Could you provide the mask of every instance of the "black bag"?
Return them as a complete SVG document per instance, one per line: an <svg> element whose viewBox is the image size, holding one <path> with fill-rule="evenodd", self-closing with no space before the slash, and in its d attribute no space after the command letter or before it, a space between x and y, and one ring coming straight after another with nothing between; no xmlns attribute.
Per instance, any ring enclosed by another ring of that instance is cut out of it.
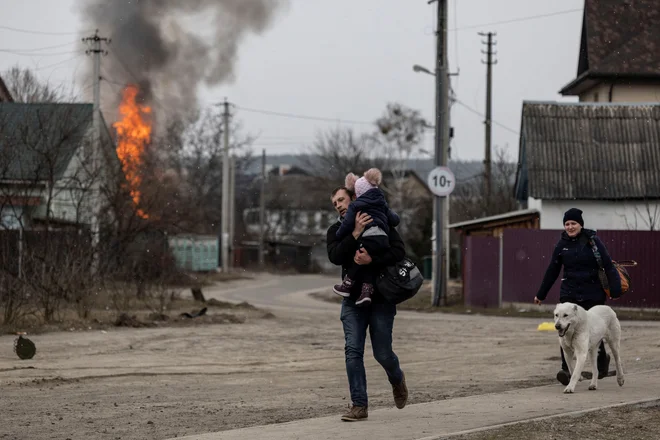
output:
<svg viewBox="0 0 660 440"><path fill-rule="evenodd" d="M392 304L398 304L411 298L419 291L423 283L424 278L420 271L412 261L405 257L403 260L385 268L379 275L376 284L377 291L383 296L386 301Z"/></svg>

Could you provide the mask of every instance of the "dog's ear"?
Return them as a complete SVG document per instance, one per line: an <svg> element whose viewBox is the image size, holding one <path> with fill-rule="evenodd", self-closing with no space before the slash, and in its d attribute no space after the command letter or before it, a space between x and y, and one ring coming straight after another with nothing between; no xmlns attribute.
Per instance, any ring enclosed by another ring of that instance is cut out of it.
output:
<svg viewBox="0 0 660 440"><path fill-rule="evenodd" d="M577 304L576 306L575 304L573 308L575 313L576 311L577 313L578 308Z"/></svg>

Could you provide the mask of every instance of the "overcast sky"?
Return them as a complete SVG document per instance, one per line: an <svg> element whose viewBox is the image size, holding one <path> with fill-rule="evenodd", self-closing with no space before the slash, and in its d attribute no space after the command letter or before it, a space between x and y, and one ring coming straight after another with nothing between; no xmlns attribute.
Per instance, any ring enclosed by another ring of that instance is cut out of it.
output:
<svg viewBox="0 0 660 440"><path fill-rule="evenodd" d="M278 17L263 34L250 36L241 44L235 82L197 91L201 104L211 105L227 98L239 107L236 116L248 132L261 135L254 150L266 149L269 154L297 153L312 141L316 132L343 123L281 117L252 112L248 109L352 121L350 125L360 132L373 130L368 123L379 117L388 102L395 101L419 110L432 122L434 109L434 81L432 77L412 70L414 63L433 68L435 48L435 5L427 5L427 0L290 0L289 6L279 12ZM480 31L497 31L497 61L493 75L493 145L509 147L512 158L516 157L522 100L562 100L557 91L576 76L583 0L557 0L550 2L523 0L449 0L450 33L449 38L449 64L452 72L460 71L460 76L451 78L457 98L476 112L484 113L486 67L482 63ZM88 61L77 34L94 26L82 22L79 0L0 0L0 72L16 64L39 69L39 76L54 83L69 85ZM462 105L454 105L451 117L455 132L452 158L482 160L484 152L483 118ZM77 79L77 88L89 90L91 78L87 81ZM430 130L425 140L426 148L432 150L433 134Z"/></svg>

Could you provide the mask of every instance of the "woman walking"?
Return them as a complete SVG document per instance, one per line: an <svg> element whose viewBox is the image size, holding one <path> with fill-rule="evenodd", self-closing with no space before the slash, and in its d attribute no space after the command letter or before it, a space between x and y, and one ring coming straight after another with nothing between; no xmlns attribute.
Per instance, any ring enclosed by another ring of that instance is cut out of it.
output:
<svg viewBox="0 0 660 440"><path fill-rule="evenodd" d="M621 282L617 271L613 264L605 246L593 230L585 229L581 210L572 207L563 215L564 231L555 247L552 257L534 302L539 305L546 297L563 267L563 276L560 291L560 303L569 302L577 304L587 310L596 305L605 305L606 295L599 277L600 266L597 256L601 259L603 268L605 272L612 299L621 296ZM602 340L598 352L597 364L600 378L606 377L609 369L610 356L606 354ZM563 351L561 351L562 365L561 369L557 374L557 380L564 385L569 385L570 375Z"/></svg>

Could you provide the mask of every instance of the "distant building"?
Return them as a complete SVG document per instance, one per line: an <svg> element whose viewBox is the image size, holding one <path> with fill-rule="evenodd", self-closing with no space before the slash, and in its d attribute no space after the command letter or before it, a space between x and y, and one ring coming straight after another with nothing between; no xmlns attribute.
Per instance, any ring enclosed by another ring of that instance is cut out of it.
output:
<svg viewBox="0 0 660 440"><path fill-rule="evenodd" d="M328 261L326 247L326 235L328 227L337 221L338 216L331 203L328 185L311 175L301 166L280 165L271 167L267 174L267 192L265 216L265 237L267 241L275 243L309 247L311 254L311 264L323 271L333 271L337 268ZM414 170L390 171L384 170L382 187L394 209L397 205L396 195L402 194L406 205L414 208L399 211L403 224L398 228L404 240L423 233L421 222L425 219L424 215L430 216L432 196L426 184ZM260 229L260 215L259 208L250 208L243 211L243 218L249 238L243 241L248 244L258 238ZM412 230L406 232L406 225Z"/></svg>
<svg viewBox="0 0 660 440"><path fill-rule="evenodd" d="M572 207L583 209L587 227L598 229L623 230L660 230L660 63L660 0L585 0L578 64L577 77L561 89L562 96L578 96L580 103L536 102L523 102L517 173L514 192L521 210L498 216L449 225L462 232L474 235L500 235L503 228L519 228L562 229L563 212Z"/></svg>

